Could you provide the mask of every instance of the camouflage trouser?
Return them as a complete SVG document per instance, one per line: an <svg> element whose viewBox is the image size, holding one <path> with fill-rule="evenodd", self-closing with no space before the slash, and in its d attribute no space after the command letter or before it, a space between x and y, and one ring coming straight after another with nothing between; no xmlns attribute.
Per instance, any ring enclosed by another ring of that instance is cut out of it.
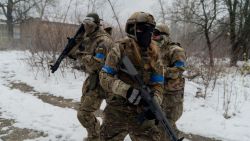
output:
<svg viewBox="0 0 250 141"><path fill-rule="evenodd" d="M179 136L179 131L176 126L176 122L181 116L183 112L183 97L184 91L182 90L180 91L179 91L168 93L164 93L164 96L162 104L162 108L166 115L166 116L170 123L177 136ZM164 131L160 126L162 134L161 139L160 141L171 141L169 137Z"/></svg>
<svg viewBox="0 0 250 141"><path fill-rule="evenodd" d="M132 137L133 141L159 141L160 137L160 132L156 125L154 120L146 120L143 124L139 124L137 118L138 114L136 111L136 107L132 106L127 106L126 104L122 105L112 105L108 104L104 111L105 118L101 127L101 141L123 141L126 135L128 134Z"/></svg>
<svg viewBox="0 0 250 141"><path fill-rule="evenodd" d="M82 93L83 92L81 99L80 106L77 113L78 120L79 120L83 127L85 127L88 133L88 137L87 141L100 141L100 124L98 120L96 118L94 114L95 111L99 109L103 99L103 96L102 96L104 92L100 86L99 83L93 90L89 90L89 84L91 83L89 79L90 78L87 78L83 85Z"/></svg>

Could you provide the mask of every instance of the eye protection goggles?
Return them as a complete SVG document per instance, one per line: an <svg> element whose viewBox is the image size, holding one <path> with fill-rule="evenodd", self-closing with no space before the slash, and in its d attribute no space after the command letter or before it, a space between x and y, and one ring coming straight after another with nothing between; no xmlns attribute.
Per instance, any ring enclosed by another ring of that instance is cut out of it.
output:
<svg viewBox="0 0 250 141"><path fill-rule="evenodd" d="M168 36L169 35L163 32L158 31L160 30L154 29L153 34L155 36L164 35Z"/></svg>
<svg viewBox="0 0 250 141"><path fill-rule="evenodd" d="M140 30L142 32L151 32L151 34L154 30L154 26L149 24L142 23L137 25L137 30Z"/></svg>
<svg viewBox="0 0 250 141"><path fill-rule="evenodd" d="M88 21L95 22L95 19L92 17L85 17L83 21Z"/></svg>

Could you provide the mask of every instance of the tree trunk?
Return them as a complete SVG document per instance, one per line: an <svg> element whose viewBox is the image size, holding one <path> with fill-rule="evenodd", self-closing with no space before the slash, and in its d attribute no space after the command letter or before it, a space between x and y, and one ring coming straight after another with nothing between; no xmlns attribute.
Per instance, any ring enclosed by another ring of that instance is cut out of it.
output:
<svg viewBox="0 0 250 141"><path fill-rule="evenodd" d="M239 52L240 50L238 46L239 46L238 43L235 43L231 45L231 55L230 62L230 66L236 66L238 58Z"/></svg>
<svg viewBox="0 0 250 141"><path fill-rule="evenodd" d="M14 35L14 24L13 21L14 23L12 13L13 12L13 8L14 4L13 5L13 0L8 0L7 11L7 16L6 14L7 22L8 36L8 37L10 40L13 39Z"/></svg>
<svg viewBox="0 0 250 141"><path fill-rule="evenodd" d="M162 23L165 24L167 22L165 20L167 19L165 18L166 16L163 6L163 4L162 0L158 0L161 10Z"/></svg>
<svg viewBox="0 0 250 141"><path fill-rule="evenodd" d="M235 29L236 25L235 20L236 16L234 12L235 11L231 11L230 14L230 36L231 48L231 52L230 65L232 66L236 66L236 65L238 58L238 43L236 43L236 31Z"/></svg>
<svg viewBox="0 0 250 141"><path fill-rule="evenodd" d="M228 10L230 21L229 27L230 33L231 52L230 65L232 66L236 66L236 65L238 58L238 54L239 50L238 47L238 43L236 43L236 12L237 2L236 0L232 1L231 0L227 0L226 2L227 4Z"/></svg>
<svg viewBox="0 0 250 141"><path fill-rule="evenodd" d="M119 19L116 12L115 11L114 7L110 0L108 0L110 6L113 12L115 18L117 22L120 32L120 33L122 36L123 37L124 37L123 33L120 22L119 23Z"/></svg>
<svg viewBox="0 0 250 141"><path fill-rule="evenodd" d="M205 35L208 48L209 54L209 63L210 67L214 67L214 62L213 57L214 59L213 55L212 44L210 40L208 31L205 31Z"/></svg>

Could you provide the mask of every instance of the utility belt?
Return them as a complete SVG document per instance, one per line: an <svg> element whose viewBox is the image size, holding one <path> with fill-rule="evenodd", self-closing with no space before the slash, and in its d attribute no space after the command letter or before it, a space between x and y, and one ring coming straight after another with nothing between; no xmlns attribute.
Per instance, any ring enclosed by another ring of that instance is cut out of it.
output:
<svg viewBox="0 0 250 141"><path fill-rule="evenodd" d="M104 89L100 86L99 79L99 74L97 73L91 73L87 79L89 80L87 80L88 82L86 83L89 83L85 86L87 87L82 89L86 91L82 92L85 93L87 95L92 95L92 93L93 91L97 93L98 93L101 98L106 99L107 95Z"/></svg>
<svg viewBox="0 0 250 141"><path fill-rule="evenodd" d="M108 95L109 95L106 101L107 101L108 104L113 106L126 107L130 107L134 109L138 106L132 105L134 104L129 103L127 99L122 97L122 96L117 95L109 93Z"/></svg>

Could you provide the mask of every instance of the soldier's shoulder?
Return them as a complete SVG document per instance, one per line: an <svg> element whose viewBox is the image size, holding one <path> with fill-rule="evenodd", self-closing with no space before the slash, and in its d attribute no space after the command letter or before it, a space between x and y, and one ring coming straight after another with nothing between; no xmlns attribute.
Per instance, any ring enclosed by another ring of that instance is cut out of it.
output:
<svg viewBox="0 0 250 141"><path fill-rule="evenodd" d="M114 44L111 48L109 52L110 55L115 56L121 56L121 55L123 51L122 51L120 46L117 42L115 43Z"/></svg>
<svg viewBox="0 0 250 141"><path fill-rule="evenodd" d="M131 38L127 37L123 37L125 38L119 39L116 43L118 44L119 48L123 50L127 47L131 46L131 41L132 43Z"/></svg>
<svg viewBox="0 0 250 141"><path fill-rule="evenodd" d="M119 44L128 44L130 42L130 38L126 37L120 39L116 42Z"/></svg>
<svg viewBox="0 0 250 141"><path fill-rule="evenodd" d="M99 29L93 38L100 38L98 39L102 38L111 39L111 36L102 29Z"/></svg>
<svg viewBox="0 0 250 141"><path fill-rule="evenodd" d="M105 32L101 31L99 31L96 36L96 41L99 43L104 43L109 44L107 45L113 44L114 41L113 40L110 35Z"/></svg>
<svg viewBox="0 0 250 141"><path fill-rule="evenodd" d="M180 43L176 42L171 42L169 43L168 44L168 45L170 49L171 50L175 50L184 51L184 49L181 45Z"/></svg>

